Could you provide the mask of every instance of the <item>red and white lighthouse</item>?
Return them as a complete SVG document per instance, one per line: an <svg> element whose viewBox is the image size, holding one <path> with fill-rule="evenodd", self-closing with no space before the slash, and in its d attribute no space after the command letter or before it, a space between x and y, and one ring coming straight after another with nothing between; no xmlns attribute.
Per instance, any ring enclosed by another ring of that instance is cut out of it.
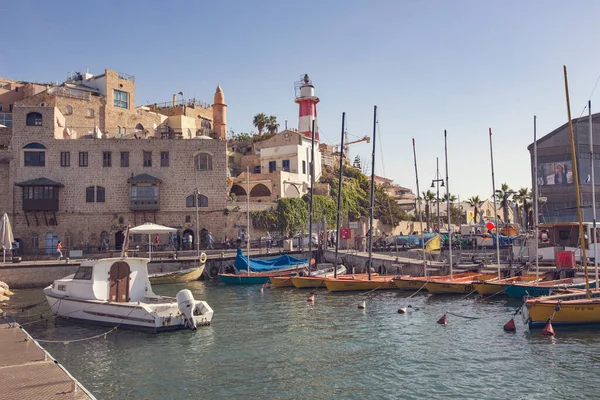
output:
<svg viewBox="0 0 600 400"><path fill-rule="evenodd" d="M296 83L296 97L295 102L299 104L299 114L298 131L309 138L312 138L312 121L315 120L315 140L319 142L318 123L316 122L317 114L316 106L320 99L314 95L314 87L307 74L305 74L302 80Z"/></svg>

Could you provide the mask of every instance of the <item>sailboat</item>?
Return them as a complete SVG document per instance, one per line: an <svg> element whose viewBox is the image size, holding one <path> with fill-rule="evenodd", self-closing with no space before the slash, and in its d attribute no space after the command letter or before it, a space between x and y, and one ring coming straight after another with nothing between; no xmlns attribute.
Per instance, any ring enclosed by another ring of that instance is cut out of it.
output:
<svg viewBox="0 0 600 400"><path fill-rule="evenodd" d="M530 328L544 327L553 324L559 326L585 325L600 324L600 291L596 289L592 291L590 287L584 240L577 163L573 162L573 169L574 184L576 189L577 207L582 256L582 261L585 273L585 291L573 291L566 293L525 300L525 310L524 315ZM563 65L567 106L571 144L572 158L576 159L575 143L570 108L567 75L566 66ZM591 101L588 102L589 114L590 150L592 193L595 193L594 170L594 162L592 132ZM595 222L595 194L593 200L593 210ZM596 276L598 276L597 263L596 264ZM548 333L553 333L553 329L549 329Z"/></svg>
<svg viewBox="0 0 600 400"><path fill-rule="evenodd" d="M377 106L374 106L374 111L373 132L372 137L373 141L372 156L371 179L369 215L368 257L367 268L367 277L354 275L350 277L337 277L324 279L324 283L329 291L358 291L382 289L397 289L393 281L393 277L387 276L380 276L376 275L371 272L372 259L373 229L374 186L375 184L375 163L377 111Z"/></svg>

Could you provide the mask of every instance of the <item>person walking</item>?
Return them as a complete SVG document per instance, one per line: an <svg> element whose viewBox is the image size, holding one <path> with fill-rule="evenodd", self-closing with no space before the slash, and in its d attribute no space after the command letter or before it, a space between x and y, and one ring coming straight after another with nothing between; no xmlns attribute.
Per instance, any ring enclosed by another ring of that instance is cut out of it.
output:
<svg viewBox="0 0 600 400"><path fill-rule="evenodd" d="M56 248L56 251L58 254L57 260L61 260L63 256L62 249L63 251L63 247L62 246L61 241L58 241Z"/></svg>
<svg viewBox="0 0 600 400"><path fill-rule="evenodd" d="M270 251L272 243L272 238L269 232L267 230L266 243L266 248L267 254L271 252Z"/></svg>
<svg viewBox="0 0 600 400"><path fill-rule="evenodd" d="M213 249L213 244L214 238L213 240L212 234L213 233L209 232L208 233L207 239L208 243L207 249Z"/></svg>

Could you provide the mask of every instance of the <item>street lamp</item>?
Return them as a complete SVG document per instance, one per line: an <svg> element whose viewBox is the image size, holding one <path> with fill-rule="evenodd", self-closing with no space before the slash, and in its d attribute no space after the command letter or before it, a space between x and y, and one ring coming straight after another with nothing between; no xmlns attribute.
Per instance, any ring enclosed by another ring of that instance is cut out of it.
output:
<svg viewBox="0 0 600 400"><path fill-rule="evenodd" d="M441 179L439 175L439 160L440 159L436 158L436 179L432 180L431 188L437 187L436 188L436 194L437 210L437 214L438 224L437 222L438 233L440 233L441 221L440 216L439 199L440 201L439 194L439 186L444 187L444 179Z"/></svg>

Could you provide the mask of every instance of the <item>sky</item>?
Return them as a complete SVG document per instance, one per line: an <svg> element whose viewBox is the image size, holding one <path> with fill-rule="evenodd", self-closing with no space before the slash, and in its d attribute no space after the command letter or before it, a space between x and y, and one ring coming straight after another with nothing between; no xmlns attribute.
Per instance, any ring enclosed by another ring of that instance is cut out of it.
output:
<svg viewBox="0 0 600 400"><path fill-rule="evenodd" d="M532 186L527 146L533 142L533 115L537 115L538 138L567 122L563 66L567 65L572 116L581 116L589 98L600 106L600 90L594 90L600 76L600 54L598 50L600 1L569 2L550 0L515 1L412 0L368 1L345 0L295 1L279 0L167 1L50 2L21 0L0 2L4 37L0 68L0 76L27 81L62 82L72 70L100 74L107 68L136 76L136 105L170 101L173 93L183 92L186 98L192 97L211 103L217 83L224 89L229 127L236 133L255 131L251 119L259 112L276 116L282 128L287 120L288 126L297 129L298 107L294 102L294 82L308 72L318 97L318 125L322 141L333 145L340 142L342 112L346 112L346 127L351 141L373 133L373 106L378 105L378 128L376 138L376 173L416 192L412 142L415 138L420 191L427 191L436 177L436 157L439 161L441 175L445 176L444 129L447 133L449 191L463 200L476 195L487 199L493 194L488 128L492 133L496 188L505 182L513 189ZM350 145L351 160L358 154L370 169L373 142Z"/></svg>

